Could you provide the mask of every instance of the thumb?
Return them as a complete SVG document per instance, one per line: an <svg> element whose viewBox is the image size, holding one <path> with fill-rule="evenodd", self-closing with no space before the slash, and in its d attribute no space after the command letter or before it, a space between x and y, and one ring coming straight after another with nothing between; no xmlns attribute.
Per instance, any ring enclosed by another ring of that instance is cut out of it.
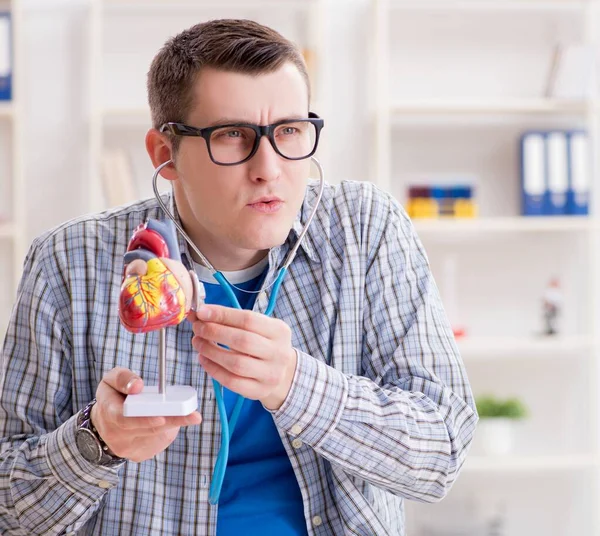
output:
<svg viewBox="0 0 600 536"><path fill-rule="evenodd" d="M130 394L137 394L141 392L143 387L143 380L131 370L121 367L115 367L104 375L102 381L109 385L113 389L125 395Z"/></svg>

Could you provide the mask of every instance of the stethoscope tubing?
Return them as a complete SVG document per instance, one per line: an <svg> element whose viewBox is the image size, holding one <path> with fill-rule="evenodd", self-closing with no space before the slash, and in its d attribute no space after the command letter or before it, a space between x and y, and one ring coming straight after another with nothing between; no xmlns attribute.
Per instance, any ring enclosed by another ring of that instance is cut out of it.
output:
<svg viewBox="0 0 600 536"><path fill-rule="evenodd" d="M237 394L237 399L230 418L228 420L223 394L223 389L220 383L213 379L212 380L221 426L221 444L214 469L209 492L209 503L213 505L218 503L227 465L229 453L229 443L234 431L245 400L243 396ZM176 228L204 265L210 270L212 275L223 289L234 308L242 309L231 285L220 271L216 270L190 238L164 202L158 189L157 181L161 171L167 166L173 163L171 159L157 166L154 172L152 182L154 194L160 206L164 212L173 222ZM289 266L295 257L299 247L315 215L321 200L325 185L323 168L318 160L311 155L311 159L319 171L319 188L315 203L306 223L293 248L289 252L279 270L272 289L265 315L270 316L274 309L280 288Z"/></svg>

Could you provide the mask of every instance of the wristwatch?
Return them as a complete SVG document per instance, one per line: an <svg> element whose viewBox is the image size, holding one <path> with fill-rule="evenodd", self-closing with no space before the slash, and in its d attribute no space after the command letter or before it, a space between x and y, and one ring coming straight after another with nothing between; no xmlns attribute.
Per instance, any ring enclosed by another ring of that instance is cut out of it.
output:
<svg viewBox="0 0 600 536"><path fill-rule="evenodd" d="M91 412L92 408L96 402L95 398L79 413L77 421L76 442L79 451L85 460L95 465L110 467L123 463L126 459L114 455L103 441L98 432L91 422Z"/></svg>

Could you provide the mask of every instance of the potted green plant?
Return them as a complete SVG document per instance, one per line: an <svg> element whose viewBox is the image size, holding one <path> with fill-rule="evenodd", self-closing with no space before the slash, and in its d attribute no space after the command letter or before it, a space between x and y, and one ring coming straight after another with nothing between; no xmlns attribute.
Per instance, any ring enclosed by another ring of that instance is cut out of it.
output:
<svg viewBox="0 0 600 536"><path fill-rule="evenodd" d="M528 412L524 404L517 397L503 399L489 395L476 397L476 405L480 419L476 433L476 439L484 455L505 455L512 452L515 423L526 417Z"/></svg>

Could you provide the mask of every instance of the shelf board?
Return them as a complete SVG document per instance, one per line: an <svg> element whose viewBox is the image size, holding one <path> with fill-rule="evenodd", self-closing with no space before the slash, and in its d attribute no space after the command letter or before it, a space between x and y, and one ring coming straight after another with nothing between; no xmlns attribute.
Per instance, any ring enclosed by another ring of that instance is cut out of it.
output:
<svg viewBox="0 0 600 536"><path fill-rule="evenodd" d="M15 231L15 227L13 223L7 222L0 222L0 239L7 239L12 238L16 235Z"/></svg>
<svg viewBox="0 0 600 536"><path fill-rule="evenodd" d="M0 118L12 118L14 114L14 107L12 102L10 101L0 101Z"/></svg>
<svg viewBox="0 0 600 536"><path fill-rule="evenodd" d="M404 116L427 116L450 115L493 115L497 114L508 115L564 114L584 114L589 110L598 108L597 100L581 101L576 101L545 99L517 99L495 100L432 100L410 100L398 101L390 106L389 112L393 119L400 119Z"/></svg>
<svg viewBox="0 0 600 536"><path fill-rule="evenodd" d="M453 10L476 11L546 11L550 12L559 11L570 11L577 12L582 11L590 3L582 0L508 0L504 1L494 0L424 0L420 1L416 0L391 0L389 8L393 10L426 11Z"/></svg>
<svg viewBox="0 0 600 536"><path fill-rule="evenodd" d="M564 471L587 469L598 467L599 463L598 459L593 456L586 456L583 455L579 456L468 456L463 467L463 472L515 472Z"/></svg>
<svg viewBox="0 0 600 536"><path fill-rule="evenodd" d="M541 358L558 357L567 355L571 357L574 354L589 351L593 346L593 342L590 338L583 336L568 336L492 337L465 337L456 340L463 359L476 360L484 360L497 358L502 359L519 359L540 357Z"/></svg>
<svg viewBox="0 0 600 536"><path fill-rule="evenodd" d="M581 216L531 217L522 216L513 217L499 217L464 219L443 218L437 219L413 219L414 226L418 234L443 234L447 236L455 234L469 233L471 234L513 232L547 232L570 231L588 231L597 227L597 222L593 218Z"/></svg>

